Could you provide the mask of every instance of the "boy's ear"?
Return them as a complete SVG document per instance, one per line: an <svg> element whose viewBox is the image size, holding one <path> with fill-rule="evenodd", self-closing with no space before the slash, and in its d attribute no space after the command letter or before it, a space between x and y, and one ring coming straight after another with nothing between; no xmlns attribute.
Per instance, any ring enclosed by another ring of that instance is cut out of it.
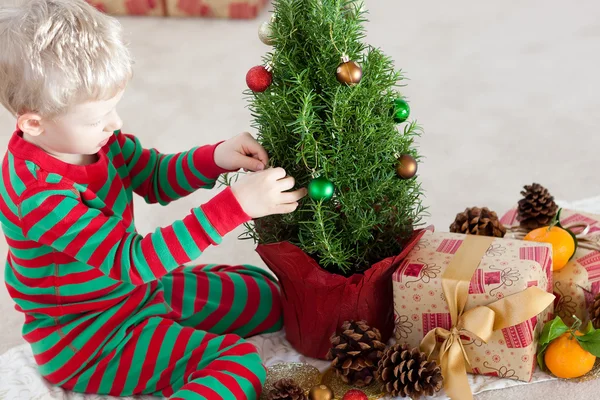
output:
<svg viewBox="0 0 600 400"><path fill-rule="evenodd" d="M29 112L19 115L17 119L17 124L19 128L22 132L26 133L32 136L39 136L43 131L41 124L42 117L38 114Z"/></svg>

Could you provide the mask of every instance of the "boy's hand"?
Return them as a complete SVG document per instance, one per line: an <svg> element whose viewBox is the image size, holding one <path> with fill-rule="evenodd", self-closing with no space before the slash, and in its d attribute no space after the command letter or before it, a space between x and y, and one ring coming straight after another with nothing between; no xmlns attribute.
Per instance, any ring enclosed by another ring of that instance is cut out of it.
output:
<svg viewBox="0 0 600 400"><path fill-rule="evenodd" d="M292 192L286 192L294 187L295 183L294 177L286 176L286 171L282 168L270 168L266 170L246 175L236 182L232 184L231 188L233 193L243 210L252 218L258 218L269 215L276 214L285 214L293 212L298 206L298 201L308 193L305 187Z"/></svg>
<svg viewBox="0 0 600 400"><path fill-rule="evenodd" d="M259 171L264 170L268 162L268 156L264 148L248 133L244 132L218 145L215 150L214 155L214 161L218 167L228 170L238 170L242 168L249 171Z"/></svg>

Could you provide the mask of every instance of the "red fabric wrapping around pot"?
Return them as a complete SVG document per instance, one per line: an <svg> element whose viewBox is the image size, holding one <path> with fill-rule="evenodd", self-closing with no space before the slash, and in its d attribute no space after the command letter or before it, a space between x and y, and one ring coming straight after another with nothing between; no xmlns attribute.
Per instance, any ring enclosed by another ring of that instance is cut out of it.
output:
<svg viewBox="0 0 600 400"><path fill-rule="evenodd" d="M299 353L310 357L324 359L331 345L329 339L345 320L366 320L370 326L378 328L381 332L383 341L387 343L394 330L393 309L392 275L394 271L416 244L423 234L424 230L414 231L400 255L387 258L375 264L363 274L358 274L348 277L330 273L319 266L317 262L296 246L288 242L283 242L258 246L256 251L280 281L286 338Z"/></svg>

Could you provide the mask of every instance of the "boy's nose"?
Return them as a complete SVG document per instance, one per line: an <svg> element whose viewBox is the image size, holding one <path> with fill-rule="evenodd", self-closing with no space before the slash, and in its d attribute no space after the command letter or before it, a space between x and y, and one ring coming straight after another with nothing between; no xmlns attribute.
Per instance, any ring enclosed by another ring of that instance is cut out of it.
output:
<svg viewBox="0 0 600 400"><path fill-rule="evenodd" d="M117 130L122 129L121 128L123 124L121 119L119 115L115 112L114 111L109 122L105 127L105 131L109 132L113 132Z"/></svg>

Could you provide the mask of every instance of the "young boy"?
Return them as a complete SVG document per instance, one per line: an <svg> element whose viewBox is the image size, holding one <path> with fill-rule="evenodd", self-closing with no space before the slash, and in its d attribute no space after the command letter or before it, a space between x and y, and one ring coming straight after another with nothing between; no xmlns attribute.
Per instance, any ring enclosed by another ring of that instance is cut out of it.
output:
<svg viewBox="0 0 600 400"><path fill-rule="evenodd" d="M269 159L264 149L247 133L224 142L166 156L153 149L144 149L136 137L119 132L122 123L115 109L131 76L131 61L116 20L95 10L82 0L27 0L20 7L0 8L0 102L17 117L17 125L2 163L0 190L1 223L9 246L5 275L6 285L19 310L25 314L24 337L30 344L42 375L51 383L73 391L114 395L155 394L177 399L256 399L266 376L255 347L240 338L281 329L280 301L277 284L268 274L253 266L180 266L199 257L207 246L219 244L225 234L252 218L295 210L306 189L291 191L295 181L280 168L265 169ZM166 204L202 188L212 187L219 174L242 168L254 171L178 221L144 237L136 232L133 217L132 191L150 203Z"/></svg>

